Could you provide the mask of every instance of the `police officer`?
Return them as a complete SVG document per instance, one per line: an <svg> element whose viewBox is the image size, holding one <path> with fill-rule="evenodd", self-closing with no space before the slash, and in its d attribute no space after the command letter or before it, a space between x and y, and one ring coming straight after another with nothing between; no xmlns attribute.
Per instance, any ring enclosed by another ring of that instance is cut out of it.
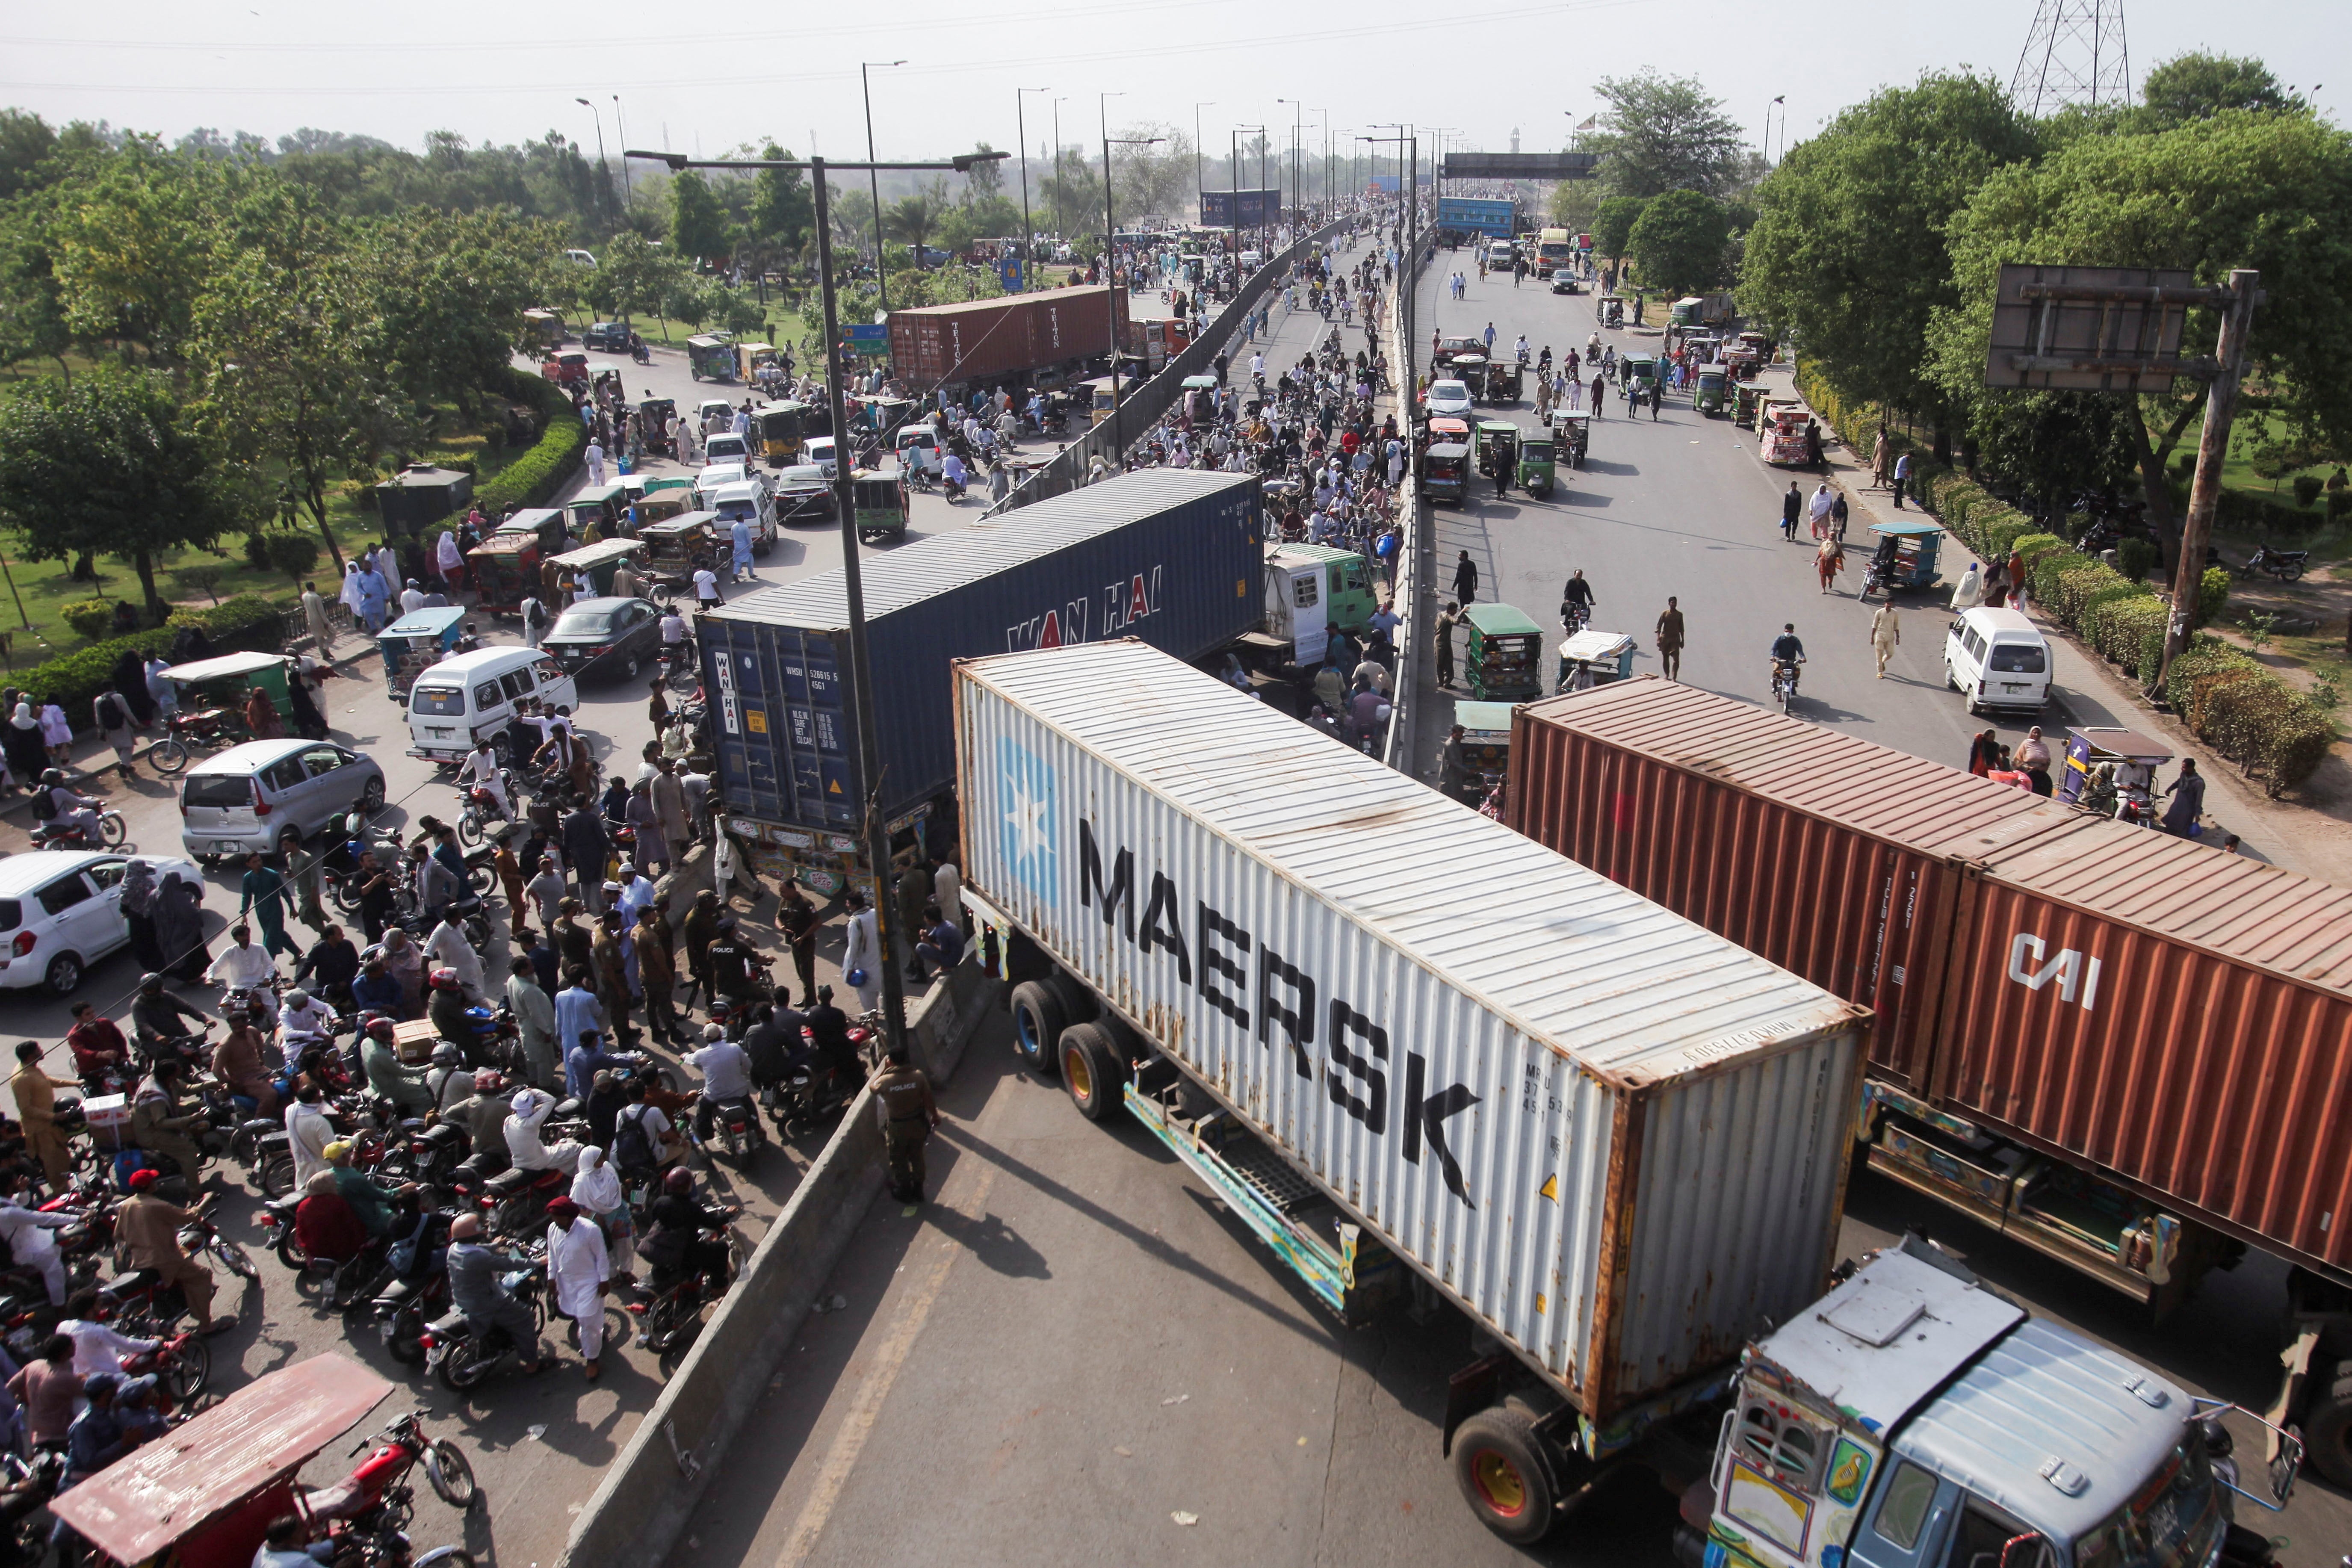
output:
<svg viewBox="0 0 2352 1568"><path fill-rule="evenodd" d="M940 1120L925 1075L913 1067L905 1049L892 1051L882 1071L872 1081L886 1142L890 1194L904 1204L923 1202L926 1179L923 1145Z"/></svg>

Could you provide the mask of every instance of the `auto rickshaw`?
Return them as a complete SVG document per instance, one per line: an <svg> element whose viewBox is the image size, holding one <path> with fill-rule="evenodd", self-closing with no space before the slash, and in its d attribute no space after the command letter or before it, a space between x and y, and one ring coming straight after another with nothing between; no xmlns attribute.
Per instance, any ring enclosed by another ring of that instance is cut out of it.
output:
<svg viewBox="0 0 2352 1568"><path fill-rule="evenodd" d="M1501 479L1507 484L1516 474L1520 433L1516 424L1500 420L1483 420L1477 426L1474 439L1475 462L1478 472L1484 477Z"/></svg>
<svg viewBox="0 0 2352 1568"><path fill-rule="evenodd" d="M388 689L404 700L416 675L450 654L462 637L466 611L454 606L439 606L410 612L389 625L377 637L386 670Z"/></svg>
<svg viewBox="0 0 2352 1568"><path fill-rule="evenodd" d="M1803 407L1793 401L1776 401L1765 405L1759 416L1759 452L1765 463L1778 465L1803 465L1809 458L1804 431L1809 418Z"/></svg>
<svg viewBox="0 0 2352 1568"><path fill-rule="evenodd" d="M180 710L199 720L216 711L225 722L241 728L249 690L257 687L266 692L280 715L287 734L294 734L292 707L288 690L289 673L296 662L290 656L271 652L241 651L171 667L162 673L177 689Z"/></svg>
<svg viewBox="0 0 2352 1568"><path fill-rule="evenodd" d="M478 596L478 608L489 615L520 615L522 599L538 594L541 586L539 565L543 557L539 536L530 531L496 532L466 554Z"/></svg>
<svg viewBox="0 0 2352 1568"><path fill-rule="evenodd" d="M606 538L622 533L628 500L625 487L616 483L585 489L561 505L573 536L585 540L592 527Z"/></svg>
<svg viewBox="0 0 2352 1568"><path fill-rule="evenodd" d="M1707 363L1698 367L1692 380L1692 399L1694 410L1703 414L1719 414L1724 410L1727 387L1727 375L1726 367L1718 363Z"/></svg>
<svg viewBox="0 0 2352 1568"><path fill-rule="evenodd" d="M635 519L635 528L640 536L647 525L669 521L694 510L695 494L690 485L676 485L647 490L634 501L631 508Z"/></svg>
<svg viewBox="0 0 2352 1568"><path fill-rule="evenodd" d="M367 1484L303 1487L298 1474L384 1399L394 1384L342 1354L329 1352L265 1374L171 1430L166 1437L138 1447L48 1502L49 1510L93 1546L103 1562L132 1568L244 1568L257 1557L273 1521L290 1514L323 1534L329 1521L372 1501L375 1493ZM421 1417L404 1414L354 1453L374 1447L371 1468L394 1462L422 1445L416 1467L442 1500L461 1510L473 1507L478 1489L469 1461L453 1441L424 1438ZM472 1562L461 1548L443 1547L398 1559L422 1568Z"/></svg>
<svg viewBox="0 0 2352 1568"><path fill-rule="evenodd" d="M1530 700L1544 694L1540 668L1543 636L1541 628L1523 612L1507 604L1475 602L1465 607L1464 618L1468 627L1465 663L1469 689L1474 700L1512 701Z"/></svg>
<svg viewBox="0 0 2352 1568"><path fill-rule="evenodd" d="M1464 444L1450 442L1433 442L1422 453L1418 493L1433 502L1450 500L1458 506L1465 500L1471 449Z"/></svg>
<svg viewBox="0 0 2352 1568"><path fill-rule="evenodd" d="M1752 380L1737 381L1732 387L1732 418L1736 425L1750 427L1754 426L1759 409L1771 390L1768 384Z"/></svg>
<svg viewBox="0 0 2352 1568"><path fill-rule="evenodd" d="M1416 437L1417 447L1423 452L1433 445L1454 444L1468 447L1471 440L1471 427L1465 420L1448 416L1433 418L1423 424Z"/></svg>
<svg viewBox="0 0 2352 1568"><path fill-rule="evenodd" d="M1884 579L1890 590L1897 588L1923 590L1934 587L1940 579L1938 558L1943 530L1934 522L1904 521L1872 524L1871 531L1876 542L1864 575L1865 586L1885 563Z"/></svg>
<svg viewBox="0 0 2352 1568"><path fill-rule="evenodd" d="M667 457L675 457L675 427L677 416L675 400L667 397L644 398L637 405L642 439L648 453Z"/></svg>
<svg viewBox="0 0 2352 1568"><path fill-rule="evenodd" d="M2154 795L2158 770L2177 755L2170 745L2122 727L2069 727L2062 771L2055 788L2056 798L2070 803L2081 802L2101 763L2115 763L2117 789L2136 793L2143 801Z"/></svg>
<svg viewBox="0 0 2352 1568"><path fill-rule="evenodd" d="M532 309L523 311L523 343L525 347L553 351L560 348L566 335L562 319L559 313L547 309Z"/></svg>
<svg viewBox="0 0 2352 1568"><path fill-rule="evenodd" d="M1592 416L1588 409L1555 409L1552 416L1552 428L1559 455L1571 469L1580 469L1585 464L1588 456Z"/></svg>
<svg viewBox="0 0 2352 1568"><path fill-rule="evenodd" d="M736 357L736 373L739 378L746 383L752 382L761 365L772 365L779 363L779 353L773 345L763 342L745 342L733 344Z"/></svg>
<svg viewBox="0 0 2352 1568"><path fill-rule="evenodd" d="M562 551L567 537L564 514L560 509L537 508L518 511L497 525L492 536L509 533L528 534L537 539L542 555Z"/></svg>
<svg viewBox="0 0 2352 1568"><path fill-rule="evenodd" d="M1213 374L1186 377L1181 384L1183 403L1186 413L1197 424L1206 423L1213 418L1219 386L1217 379Z"/></svg>
<svg viewBox="0 0 2352 1568"><path fill-rule="evenodd" d="M1654 356L1645 353L1627 353L1620 356L1618 362L1618 374L1621 385L1630 391L1636 391L1645 395L1658 379L1658 363Z"/></svg>
<svg viewBox="0 0 2352 1568"><path fill-rule="evenodd" d="M562 576L591 589L590 597L612 595L614 574L624 561L642 564L645 550L637 539L612 539L554 557L552 563ZM551 605L551 609L560 611L562 605Z"/></svg>
<svg viewBox="0 0 2352 1568"><path fill-rule="evenodd" d="M1548 496L1555 486L1555 442L1548 431L1524 433L1520 440L1517 470L1517 481L1521 489L1535 496Z"/></svg>
<svg viewBox="0 0 2352 1568"><path fill-rule="evenodd" d="M1622 297L1612 293L1602 298L1599 304L1601 326L1605 329L1615 330L1623 328L1624 302Z"/></svg>
<svg viewBox="0 0 2352 1568"><path fill-rule="evenodd" d="M1554 690L1562 693L1584 689L1591 687L1630 679L1637 645L1634 638L1625 634L1587 629L1579 632L1559 644Z"/></svg>
<svg viewBox="0 0 2352 1568"><path fill-rule="evenodd" d="M643 563L646 573L668 586L689 584L695 570L714 565L719 554L717 512L695 510L661 522L640 525L635 541L644 548Z"/></svg>
<svg viewBox="0 0 2352 1568"><path fill-rule="evenodd" d="M541 373L544 378L565 387L586 386L589 381L588 358L583 350L552 352L541 363Z"/></svg>
<svg viewBox="0 0 2352 1568"><path fill-rule="evenodd" d="M851 476L853 519L860 543L874 544L903 537L906 531L908 504L904 470L885 472L870 469L856 469Z"/></svg>
<svg viewBox="0 0 2352 1568"><path fill-rule="evenodd" d="M919 406L913 399L895 397L877 397L865 400L863 406L863 426L887 444L894 439L897 432L918 415ZM811 434L824 434L823 430L812 429Z"/></svg>
<svg viewBox="0 0 2352 1568"><path fill-rule="evenodd" d="M1447 369L1447 376L1463 381L1474 403L1484 398L1489 361L1484 353L1471 353L1457 356Z"/></svg>
<svg viewBox="0 0 2352 1568"><path fill-rule="evenodd" d="M1483 393L1484 400L1494 405L1512 404L1519 401L1523 387L1523 371L1515 361L1496 360L1487 364Z"/></svg>
<svg viewBox="0 0 2352 1568"><path fill-rule="evenodd" d="M729 333L696 335L688 338L687 344L691 379L729 382L735 378L736 362L733 341Z"/></svg>
<svg viewBox="0 0 2352 1568"><path fill-rule="evenodd" d="M1675 325L1694 325L1699 324L1705 303L1704 298L1693 296L1675 300L1671 306L1670 321Z"/></svg>
<svg viewBox="0 0 2352 1568"><path fill-rule="evenodd" d="M1514 705L1508 701L1455 700L1454 722L1463 728L1463 756L1470 773L1460 782L1457 798L1473 806L1482 803L1489 793L1506 783Z"/></svg>

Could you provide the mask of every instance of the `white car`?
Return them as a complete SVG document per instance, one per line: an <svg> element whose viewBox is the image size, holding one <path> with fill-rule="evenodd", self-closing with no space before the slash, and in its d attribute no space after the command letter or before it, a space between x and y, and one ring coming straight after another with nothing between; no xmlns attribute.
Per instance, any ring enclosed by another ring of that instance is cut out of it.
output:
<svg viewBox="0 0 2352 1568"><path fill-rule="evenodd" d="M748 437L729 432L714 432L708 437L705 446L705 459L707 464L719 465L731 462L749 467L752 461Z"/></svg>
<svg viewBox="0 0 2352 1568"><path fill-rule="evenodd" d="M1474 402L1468 386L1462 381L1444 378L1432 384L1425 397L1425 411L1430 417L1450 416L1468 418L1473 411Z"/></svg>
<svg viewBox="0 0 2352 1568"><path fill-rule="evenodd" d="M1969 714L1998 709L2040 711L2049 701L2052 658L2046 640L2025 615L2012 609L1979 607L1966 610L1950 623L1944 654L1948 685L1964 695Z"/></svg>
<svg viewBox="0 0 2352 1568"><path fill-rule="evenodd" d="M835 478L836 443L833 437L812 437L804 442L803 454L804 464L818 467L828 479Z"/></svg>
<svg viewBox="0 0 2352 1568"><path fill-rule="evenodd" d="M768 554L776 537L776 522L768 489L763 483L748 481L719 486L708 491L710 508L719 518L723 532L731 538L731 525L740 519L749 524L753 554L762 556Z"/></svg>
<svg viewBox="0 0 2352 1568"><path fill-rule="evenodd" d="M17 854L0 860L0 988L17 989L41 984L60 997L76 991L89 963L128 943L128 924L120 906L121 882L131 856L117 850ZM144 855L160 878L171 868L201 883L200 873L184 859Z"/></svg>

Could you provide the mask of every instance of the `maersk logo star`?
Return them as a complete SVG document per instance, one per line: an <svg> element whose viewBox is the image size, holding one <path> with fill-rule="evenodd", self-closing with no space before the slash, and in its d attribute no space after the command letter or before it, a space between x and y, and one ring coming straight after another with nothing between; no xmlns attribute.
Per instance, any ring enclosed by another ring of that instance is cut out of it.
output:
<svg viewBox="0 0 2352 1568"><path fill-rule="evenodd" d="M1010 739L1000 739L1001 850L1013 879L1050 898L1058 890L1057 858L1055 837L1057 819L1055 772L1039 758Z"/></svg>

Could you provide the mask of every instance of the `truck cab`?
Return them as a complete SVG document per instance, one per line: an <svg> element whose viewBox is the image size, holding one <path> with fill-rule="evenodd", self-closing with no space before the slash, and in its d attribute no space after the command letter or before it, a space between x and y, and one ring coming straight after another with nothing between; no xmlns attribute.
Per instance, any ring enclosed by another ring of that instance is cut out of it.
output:
<svg viewBox="0 0 2352 1568"><path fill-rule="evenodd" d="M1330 628L1356 636L1363 630L1378 605L1364 558L1359 552L1310 543L1269 543L1266 547L1266 634L1293 645L1293 662L1307 669L1322 661Z"/></svg>
<svg viewBox="0 0 2352 1568"><path fill-rule="evenodd" d="M1958 1261L1916 1237L1876 1255L1811 1308L1746 1349L1708 1476L1684 1493L1679 1558L1719 1568L2191 1568L2271 1561L2266 1539L2231 1522L2236 1473L2215 1405L2025 1310L1985 1286ZM2273 1493L2283 1501L2294 1471L2273 1468Z"/></svg>

